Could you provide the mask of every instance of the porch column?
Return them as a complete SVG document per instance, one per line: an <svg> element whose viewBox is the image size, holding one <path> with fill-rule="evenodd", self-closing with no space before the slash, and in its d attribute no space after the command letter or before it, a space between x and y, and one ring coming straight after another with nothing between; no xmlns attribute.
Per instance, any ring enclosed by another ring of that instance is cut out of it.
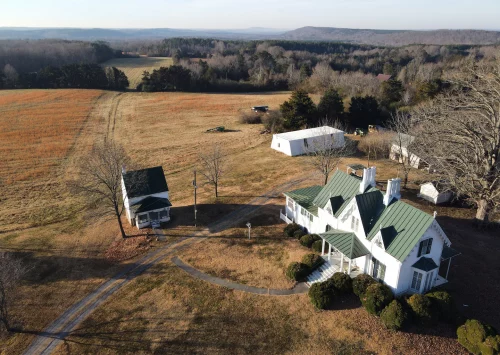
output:
<svg viewBox="0 0 500 355"><path fill-rule="evenodd" d="M448 264L446 275L446 280L448 280L448 276L451 264L452 257L451 259L450 257Z"/></svg>
<svg viewBox="0 0 500 355"><path fill-rule="evenodd" d="M339 271L341 272L345 272L343 270L344 257L344 254L341 253L340 269Z"/></svg>
<svg viewBox="0 0 500 355"><path fill-rule="evenodd" d="M353 260L349 259L348 271L347 275L351 276L350 275L351 271L352 261Z"/></svg>
<svg viewBox="0 0 500 355"><path fill-rule="evenodd" d="M328 259L329 262L331 259L332 250L332 246L333 245L329 244Z"/></svg>
<svg viewBox="0 0 500 355"><path fill-rule="evenodd" d="M325 239L322 239L322 251L321 256L324 256L325 246Z"/></svg>

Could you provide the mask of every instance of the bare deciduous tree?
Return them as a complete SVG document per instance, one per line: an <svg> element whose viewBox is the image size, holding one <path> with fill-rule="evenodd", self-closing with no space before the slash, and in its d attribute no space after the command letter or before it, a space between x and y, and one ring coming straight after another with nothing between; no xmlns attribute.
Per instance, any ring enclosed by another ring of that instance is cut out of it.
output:
<svg viewBox="0 0 500 355"><path fill-rule="evenodd" d="M76 193L81 195L94 206L100 206L104 209L99 214L110 215L116 217L122 237L126 237L121 218L124 208L124 196L122 196L122 168L130 163L130 159L126 154L123 147L119 144L108 138L106 141L94 144L90 152L79 161L79 174L78 179L70 183L70 188ZM137 176L137 181L131 182L134 186L143 183L142 179Z"/></svg>
<svg viewBox="0 0 500 355"><path fill-rule="evenodd" d="M368 159L367 166L370 166L370 160L372 159L387 158L389 155L394 136L393 132L380 132L376 133L370 133L362 138L361 139L358 145L358 149L366 154Z"/></svg>
<svg viewBox="0 0 500 355"><path fill-rule="evenodd" d="M324 184L326 185L331 172L336 169L343 159L354 154L356 150L354 142L346 138L344 140L343 144L336 139L334 135L332 137L326 128L324 133L310 142L305 149L306 154L308 155L307 164L317 170L320 171L324 178ZM320 130L325 126L333 127L344 131L342 124L337 121L329 124L327 121L323 121L320 125Z"/></svg>
<svg viewBox="0 0 500 355"><path fill-rule="evenodd" d="M202 175L206 178L208 184L214 185L216 199L218 196L218 188L221 178L223 174L226 161L226 157L220 144L214 144L212 148L205 153L201 153L199 156L199 162L201 166L201 171Z"/></svg>
<svg viewBox="0 0 500 355"><path fill-rule="evenodd" d="M417 120L419 155L432 160L434 167L448 182L451 188L460 195L465 197L477 207L476 220L482 224L488 222L491 214L500 204L500 59L495 64L467 65L452 80L453 89L445 95L438 96L433 102L416 110L413 115Z"/></svg>
<svg viewBox="0 0 500 355"><path fill-rule="evenodd" d="M399 111L391 115L389 122L389 127L394 132L390 155L392 159L398 161L403 175L403 187L407 188L408 179L410 172L417 164L418 158L414 151L416 146L415 137L410 134L413 132L413 124L412 117L405 113Z"/></svg>
<svg viewBox="0 0 500 355"><path fill-rule="evenodd" d="M14 258L11 254L5 253L0 253L0 331L3 329L9 331L11 330L11 317L9 312L12 302L15 298L17 289L20 281L26 271L26 269L20 259Z"/></svg>

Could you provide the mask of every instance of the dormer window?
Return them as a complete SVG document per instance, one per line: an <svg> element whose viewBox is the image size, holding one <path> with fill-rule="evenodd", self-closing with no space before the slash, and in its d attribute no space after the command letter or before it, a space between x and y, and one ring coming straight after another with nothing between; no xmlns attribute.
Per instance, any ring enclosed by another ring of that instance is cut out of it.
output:
<svg viewBox="0 0 500 355"><path fill-rule="evenodd" d="M432 244L432 238L428 238L430 239L426 239L420 242L418 254L418 257L429 254L431 250Z"/></svg>
<svg viewBox="0 0 500 355"><path fill-rule="evenodd" d="M354 230L352 231L356 232L358 231L359 223L359 219L358 219L354 216L352 216L351 223L351 230Z"/></svg>

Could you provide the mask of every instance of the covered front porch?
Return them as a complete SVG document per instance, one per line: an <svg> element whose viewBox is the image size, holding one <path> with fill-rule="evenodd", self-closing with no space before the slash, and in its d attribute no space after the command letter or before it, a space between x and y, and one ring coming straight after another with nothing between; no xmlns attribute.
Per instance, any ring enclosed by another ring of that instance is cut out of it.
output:
<svg viewBox="0 0 500 355"><path fill-rule="evenodd" d="M148 197L131 206L131 211L133 211L135 215L135 224L139 230L140 229L150 227L154 228L159 227L161 223L165 223L170 221L170 210L171 204L169 200L165 198L152 197Z"/></svg>
<svg viewBox="0 0 500 355"><path fill-rule="evenodd" d="M354 233L346 232L337 230L333 230L319 235L322 239L322 257L329 263L337 267L338 271L336 272L343 272L353 277L354 277L364 272L364 265L358 265L356 262L357 259L369 254L369 252L360 241L359 241Z"/></svg>
<svg viewBox="0 0 500 355"><path fill-rule="evenodd" d="M441 257L441 266L437 275L434 285L435 287L448 283L448 279L451 263L453 257L461 255L461 253L454 249L444 245ZM446 261L446 264L442 263ZM445 274L443 276L439 274Z"/></svg>

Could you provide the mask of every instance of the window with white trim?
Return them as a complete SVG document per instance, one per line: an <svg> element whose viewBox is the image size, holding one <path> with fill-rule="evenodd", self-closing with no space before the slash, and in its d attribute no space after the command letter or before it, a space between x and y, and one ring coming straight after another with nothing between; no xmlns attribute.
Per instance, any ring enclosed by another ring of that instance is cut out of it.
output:
<svg viewBox="0 0 500 355"><path fill-rule="evenodd" d="M356 232L358 231L359 223L359 219L358 219L354 216L352 216L351 223L351 230L354 230L352 231Z"/></svg>
<svg viewBox="0 0 500 355"><path fill-rule="evenodd" d="M314 219L313 214L309 214L309 218L310 222L313 222L313 217Z"/></svg>
<svg viewBox="0 0 500 355"><path fill-rule="evenodd" d="M294 208L294 203L293 199L289 198L287 200L288 202L287 203L289 208L293 210Z"/></svg>
<svg viewBox="0 0 500 355"><path fill-rule="evenodd" d="M138 216L139 222L140 223L144 223L148 221L149 219L148 214L142 214Z"/></svg>
<svg viewBox="0 0 500 355"><path fill-rule="evenodd" d="M308 148L308 143L307 139L302 140L304 141L304 147L307 148Z"/></svg>
<svg viewBox="0 0 500 355"><path fill-rule="evenodd" d="M411 289L416 291L419 292L420 292L421 285L423 274L419 272L415 271L414 271L411 285Z"/></svg>
<svg viewBox="0 0 500 355"><path fill-rule="evenodd" d="M434 271L432 271L427 274L425 283L424 292L425 292L429 291L432 287L434 276Z"/></svg>
<svg viewBox="0 0 500 355"><path fill-rule="evenodd" d="M307 215L307 211L302 207L301 208L301 213L304 217L305 216Z"/></svg>
<svg viewBox="0 0 500 355"><path fill-rule="evenodd" d="M418 254L418 257L429 254L431 250L432 244L433 239L431 237L420 242Z"/></svg>
<svg viewBox="0 0 500 355"><path fill-rule="evenodd" d="M380 262L380 261L373 257L372 258L372 277L376 279L384 280L385 276L386 266Z"/></svg>

